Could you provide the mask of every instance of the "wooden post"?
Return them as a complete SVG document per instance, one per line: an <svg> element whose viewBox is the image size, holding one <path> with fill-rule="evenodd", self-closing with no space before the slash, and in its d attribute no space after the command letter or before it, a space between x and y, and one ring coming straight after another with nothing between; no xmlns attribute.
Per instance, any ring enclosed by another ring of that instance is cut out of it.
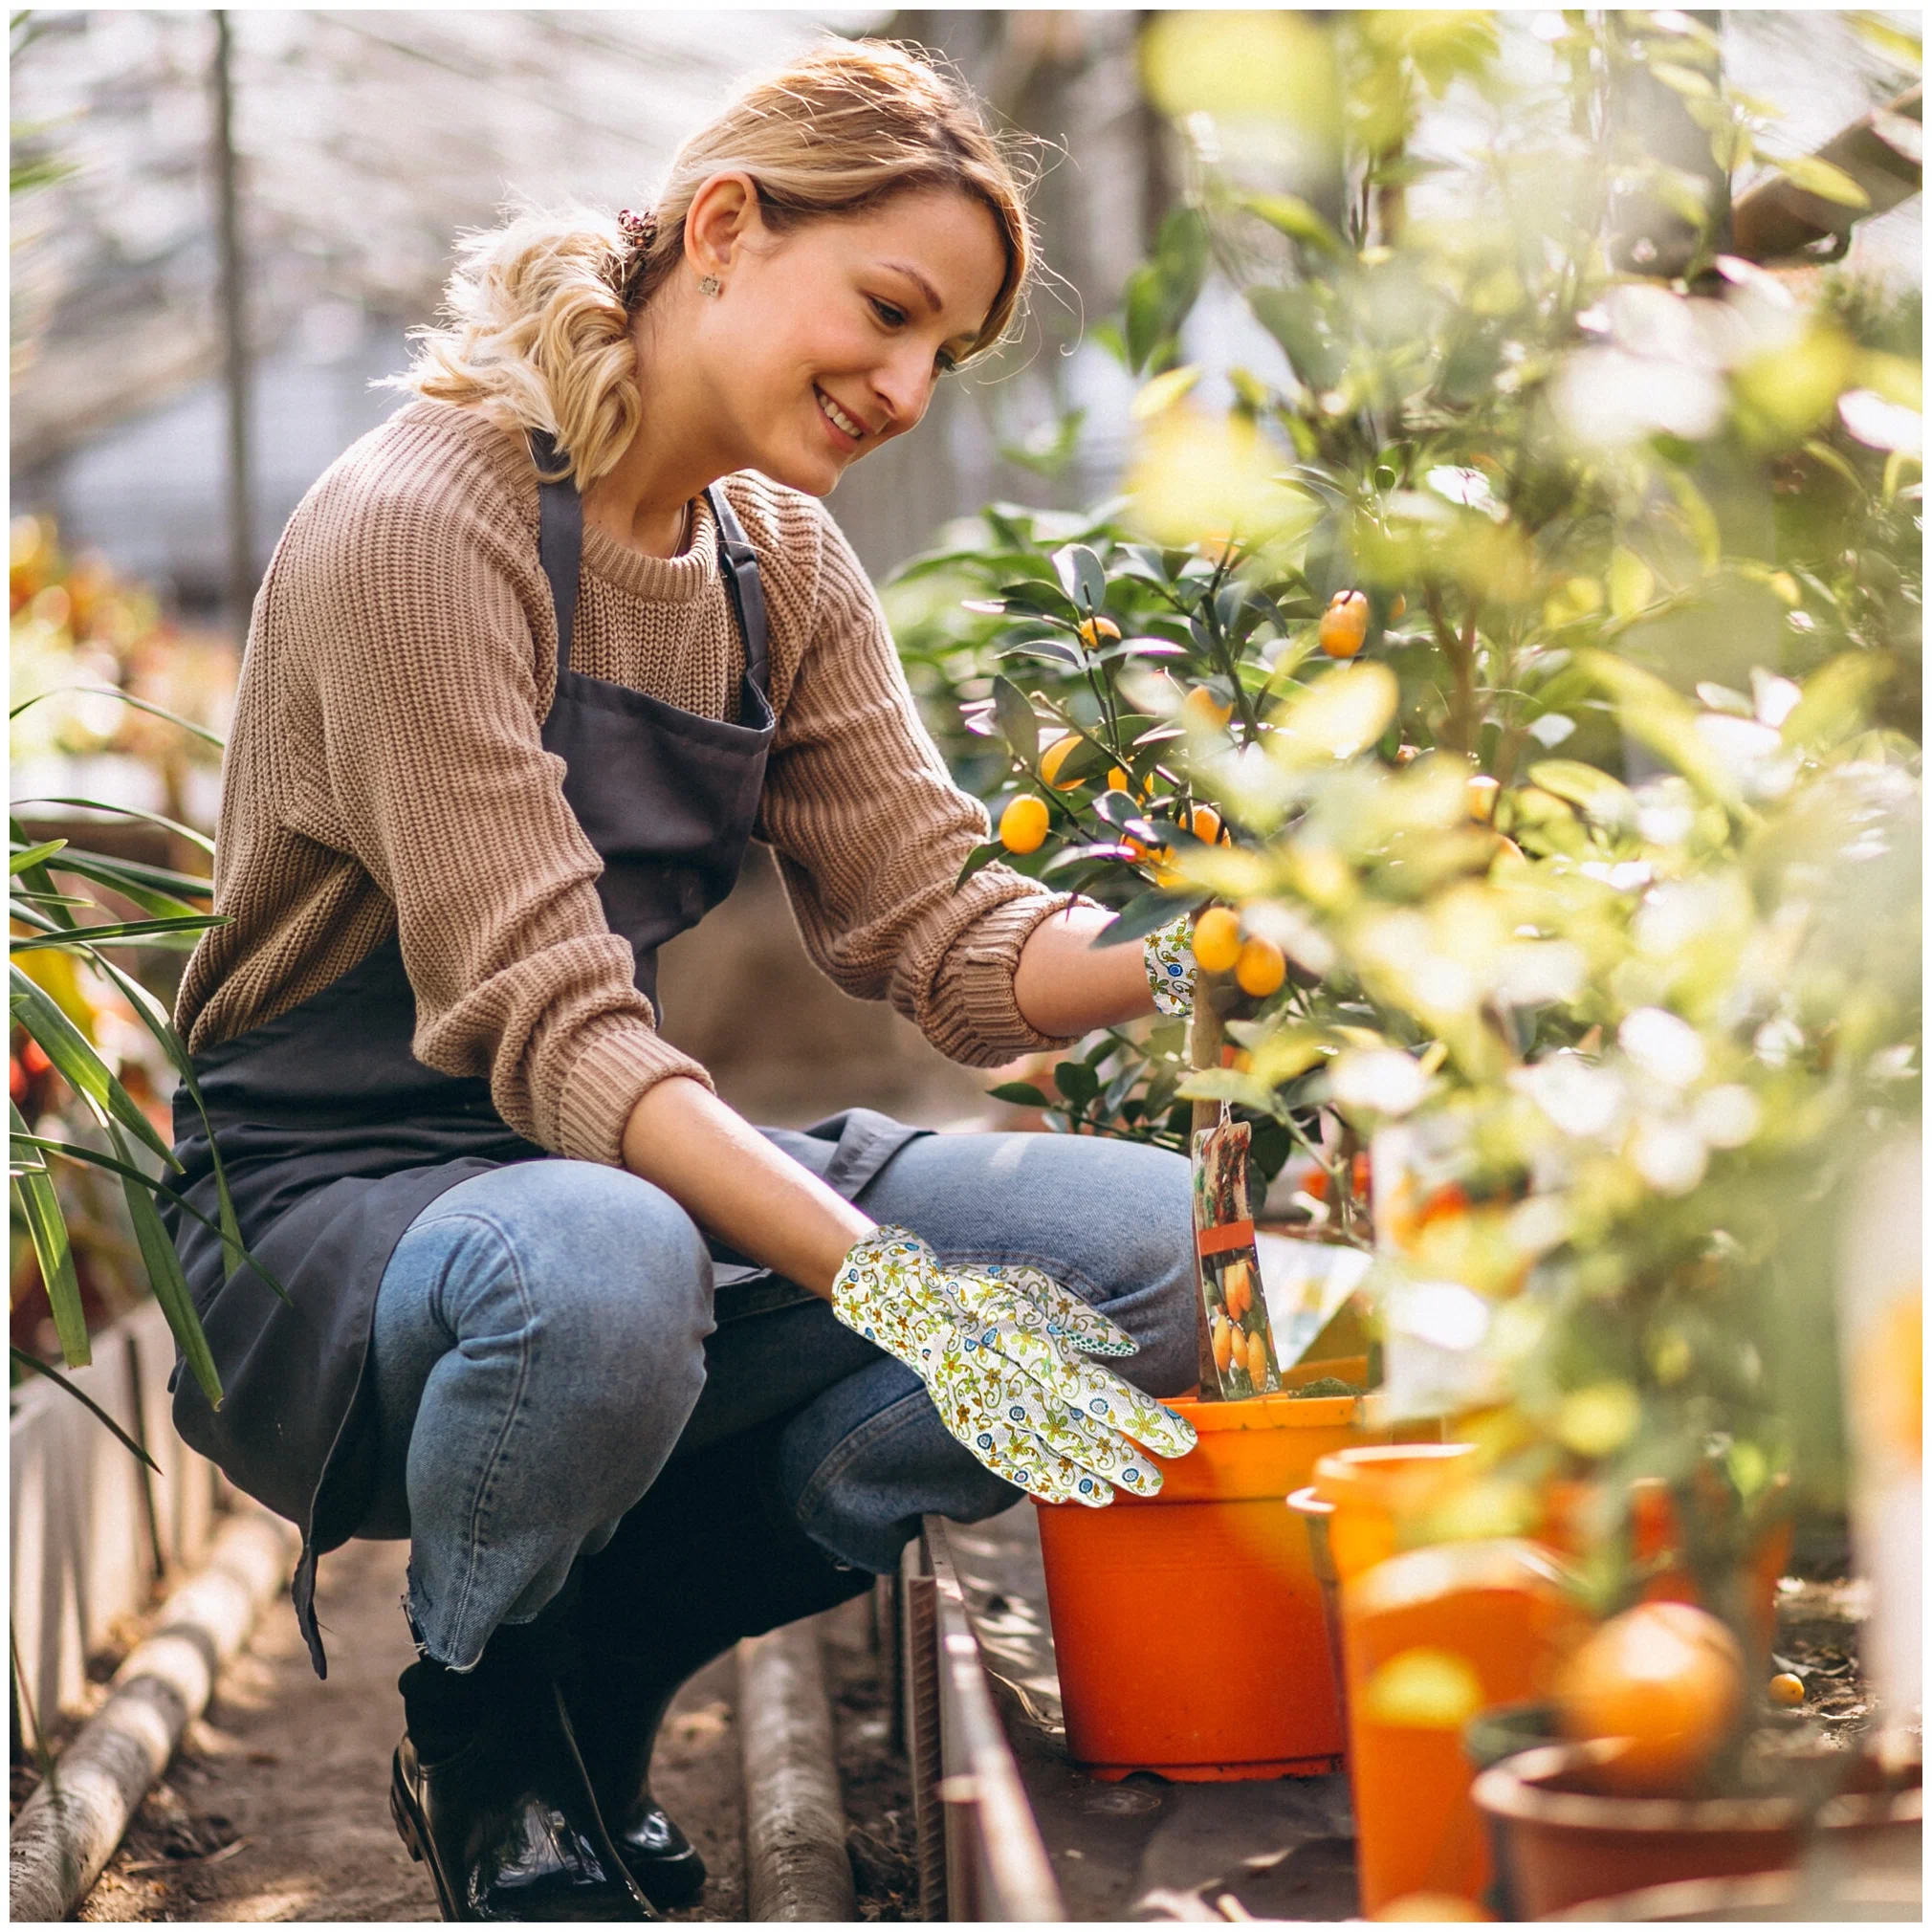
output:
<svg viewBox="0 0 1932 1932"><path fill-rule="evenodd" d="M1220 1066L1225 1038L1223 1019L1216 995L1224 992L1224 984L1203 971L1197 971L1195 999L1189 1033L1189 1063L1196 1071ZM1198 1377L1203 1396L1211 1396L1219 1387L1205 1299L1197 1287L1194 1297L1197 1332ZM1222 1102L1197 1100L1192 1103L1190 1163L1194 1164L1194 1137L1220 1124ZM1197 1237L1191 1224L1189 1236L1191 1241Z"/></svg>
<svg viewBox="0 0 1932 1932"><path fill-rule="evenodd" d="M214 10L215 43L209 81L213 118L212 146L216 189L219 271L218 310L222 340L227 415L226 509L229 543L229 602L236 623L245 635L256 585L252 527L252 466L249 358L246 329L244 271L240 237L237 168L232 134L231 23L228 10Z"/></svg>

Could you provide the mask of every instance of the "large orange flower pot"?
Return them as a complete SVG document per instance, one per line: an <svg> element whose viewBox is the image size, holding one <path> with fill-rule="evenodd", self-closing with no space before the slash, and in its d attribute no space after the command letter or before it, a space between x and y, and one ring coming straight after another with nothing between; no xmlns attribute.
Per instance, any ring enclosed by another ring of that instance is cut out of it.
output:
<svg viewBox="0 0 1932 1932"><path fill-rule="evenodd" d="M1354 1396L1298 1398L1283 1394L1232 1402L1172 1401L1198 1430L1199 1443L1189 1456L1162 1464L1163 1491L1153 1499L1119 1495L1110 1506L1041 1505L1039 1519L1069 1755L1098 1779L1146 1770L1186 1782L1323 1774L1338 1767L1345 1740L1319 1585L1311 1568L1307 1535L1283 1504L1288 1492L1307 1483L1317 1459L1372 1438Z"/></svg>

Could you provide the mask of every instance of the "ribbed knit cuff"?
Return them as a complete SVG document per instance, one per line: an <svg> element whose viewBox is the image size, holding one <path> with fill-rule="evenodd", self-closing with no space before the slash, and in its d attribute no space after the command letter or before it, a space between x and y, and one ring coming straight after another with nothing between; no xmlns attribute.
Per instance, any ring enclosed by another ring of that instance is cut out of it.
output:
<svg viewBox="0 0 1932 1932"><path fill-rule="evenodd" d="M962 933L942 965L933 1013L944 1024L928 1034L933 1044L950 1059L970 1066L995 1067L1026 1052L1065 1046L1067 1039L1041 1034L1026 1021L1018 1007L1014 987L1021 954L1034 931L1048 918L1088 902L1079 895L1031 893L996 905Z"/></svg>
<svg viewBox="0 0 1932 1932"><path fill-rule="evenodd" d="M621 1167L623 1136L633 1109L648 1090L665 1078L689 1077L715 1092L712 1078L700 1064L665 1042L649 1025L632 1015L610 1015L584 1027L585 1044L567 1074L557 1116L557 1150L569 1157Z"/></svg>

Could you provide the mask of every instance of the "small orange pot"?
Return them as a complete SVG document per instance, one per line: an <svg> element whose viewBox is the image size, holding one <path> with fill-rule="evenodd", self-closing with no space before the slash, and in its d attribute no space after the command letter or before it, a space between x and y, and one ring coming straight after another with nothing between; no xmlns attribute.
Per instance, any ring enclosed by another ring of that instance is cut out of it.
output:
<svg viewBox="0 0 1932 1932"><path fill-rule="evenodd" d="M1357 1864L1363 1910L1372 1914L1408 1894L1430 1891L1481 1904L1491 1874L1482 1823L1469 1795L1473 1772L1460 1742L1467 1721L1484 1709L1545 1696L1558 1665L1589 1627L1550 1552L1525 1540L1449 1543L1405 1552L1343 1581L1340 1590L1347 1679L1349 1760L1357 1834Z"/></svg>
<svg viewBox="0 0 1932 1932"><path fill-rule="evenodd" d="M1110 1506L1040 1505L1039 1521L1069 1753L1090 1774L1109 1781L1144 1769L1179 1781L1218 1781L1328 1773L1338 1767L1344 1742L1337 1685L1306 1535L1283 1505L1286 1493L1306 1483L1318 1459L1370 1439L1354 1396L1298 1399L1284 1393L1234 1402L1172 1401L1200 1435L1193 1453L1161 1465L1164 1490L1153 1499L1119 1495Z"/></svg>
<svg viewBox="0 0 1932 1932"><path fill-rule="evenodd" d="M1426 1516L1464 1479L1474 1446L1459 1442L1403 1442L1350 1447L1323 1457L1314 1467L1315 1496L1334 1508L1328 1533L1333 1567L1341 1584L1396 1554L1405 1547L1404 1524Z"/></svg>

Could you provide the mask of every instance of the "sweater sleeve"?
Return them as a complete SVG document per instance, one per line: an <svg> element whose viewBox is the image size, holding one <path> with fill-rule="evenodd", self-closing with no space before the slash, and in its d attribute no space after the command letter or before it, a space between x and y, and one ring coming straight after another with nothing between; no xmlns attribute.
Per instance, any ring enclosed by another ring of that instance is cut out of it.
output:
<svg viewBox="0 0 1932 1932"><path fill-rule="evenodd" d="M861 999L889 999L946 1057L970 1065L995 1065L1029 1050L1065 1043L1031 1027L1018 1009L1013 985L1021 948L1038 924L1075 902L999 864L988 865L955 892L954 884L973 846L989 837L985 807L956 786L920 719L875 592L843 535L822 512L819 571L804 645L779 723L763 796L759 831L774 848L809 956L845 991Z"/></svg>
<svg viewBox="0 0 1932 1932"><path fill-rule="evenodd" d="M297 700L319 727L322 758L296 785L309 835L347 849L391 901L417 1008L413 1051L424 1064L451 1075L488 1077L495 1108L513 1129L546 1149L581 1159L619 1165L623 1129L639 1096L668 1075L709 1081L700 1066L659 1038L649 1003L635 987L629 944L607 928L594 883L602 866L562 795L563 763L542 747L540 721L555 672L555 622L523 508L507 490L412 491L406 474L313 498L288 533L275 573L278 622L296 660L313 669Z"/></svg>

